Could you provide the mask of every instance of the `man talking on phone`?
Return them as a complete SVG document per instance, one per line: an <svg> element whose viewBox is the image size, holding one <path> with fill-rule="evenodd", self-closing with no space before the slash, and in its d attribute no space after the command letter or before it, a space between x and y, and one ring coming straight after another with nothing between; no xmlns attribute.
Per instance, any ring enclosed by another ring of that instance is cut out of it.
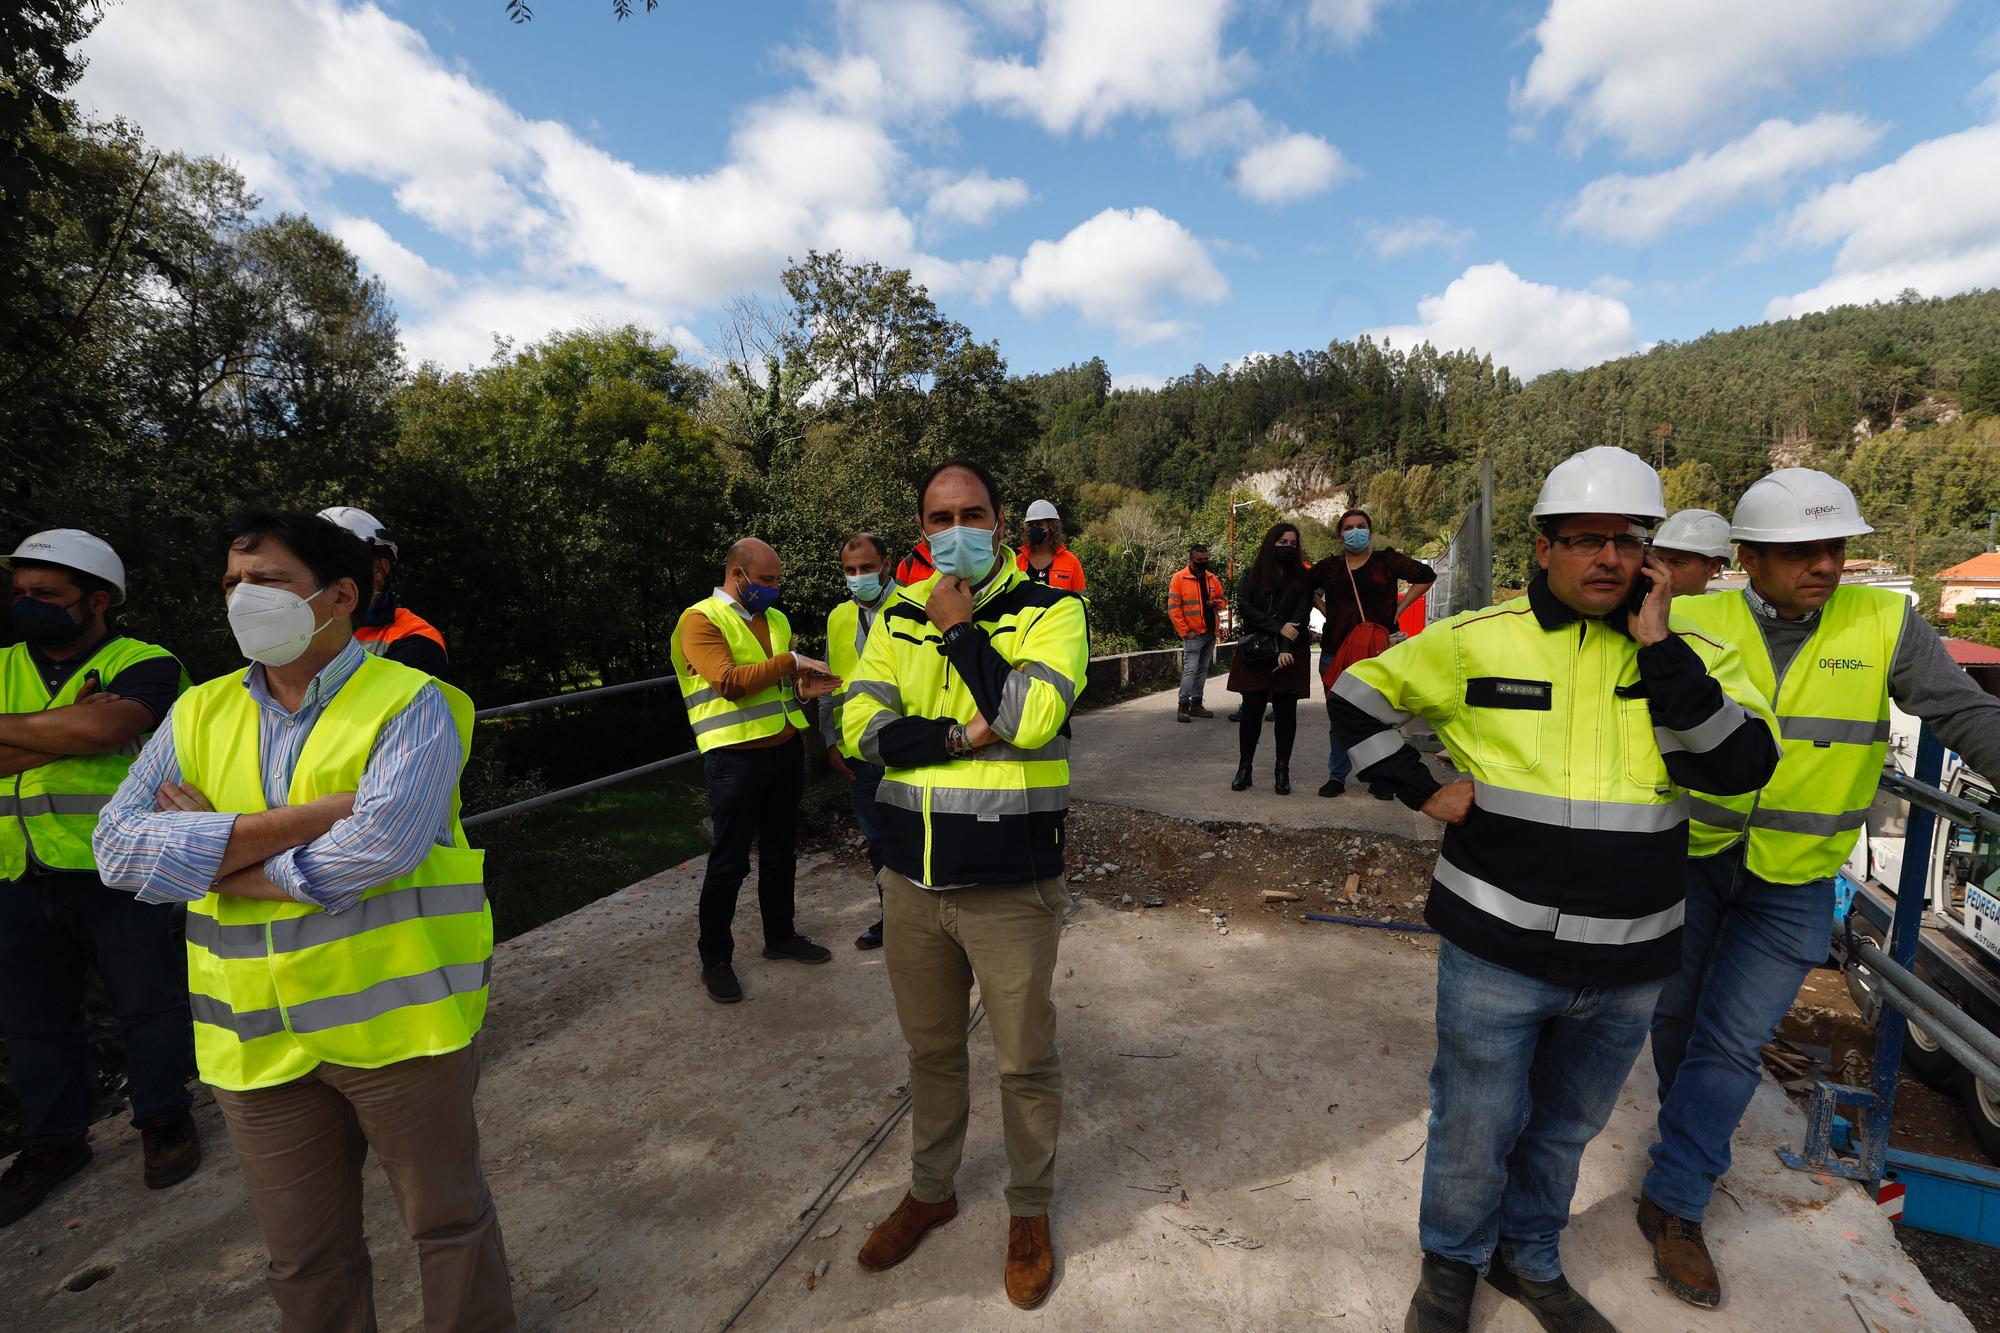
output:
<svg viewBox="0 0 2000 1333"><path fill-rule="evenodd" d="M1550 471L1534 508L1537 572L1523 598L1457 615L1343 673L1329 703L1334 725L1361 776L1447 825L1425 916L1441 936L1436 1011L1437 1046L1419 1222L1423 1272L1404 1327L1422 1333L1467 1329L1478 1277L1530 1307L1545 1329L1598 1333L1613 1327L1564 1278L1559 1247L1584 1148L1605 1124L1643 1043L1662 987L1680 965L1691 788L1743 793L1767 781L1779 758L1771 716L1731 646L1670 618L1671 576L1647 548L1647 531L1667 513L1658 474L1636 455L1604 445L1575 455ZM1415 715L1427 719L1468 777L1441 786L1397 729Z"/></svg>
<svg viewBox="0 0 2000 1333"><path fill-rule="evenodd" d="M801 701L833 693L840 683L823 663L792 651L789 619L774 607L782 592L782 564L774 549L757 538L743 538L729 549L722 584L680 617L672 641L672 659L698 749L702 755L715 836L698 905L698 950L705 989L718 1004L739 1002L744 994L733 967L733 918L753 846L758 854L758 893L766 959L818 964L830 961L831 952L794 929L797 814L804 787L804 735L811 730Z"/></svg>

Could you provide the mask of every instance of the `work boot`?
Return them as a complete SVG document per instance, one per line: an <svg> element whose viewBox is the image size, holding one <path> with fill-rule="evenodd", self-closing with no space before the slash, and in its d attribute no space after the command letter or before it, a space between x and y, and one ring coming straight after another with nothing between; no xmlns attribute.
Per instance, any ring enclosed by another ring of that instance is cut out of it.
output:
<svg viewBox="0 0 2000 1333"><path fill-rule="evenodd" d="M1318 789L1318 796L1325 798L1336 798L1344 794L1345 785L1342 780L1330 778Z"/></svg>
<svg viewBox="0 0 2000 1333"><path fill-rule="evenodd" d="M1252 764L1246 761L1239 764L1231 784L1231 791L1244 791L1252 786Z"/></svg>
<svg viewBox="0 0 2000 1333"><path fill-rule="evenodd" d="M1274 776L1274 794L1281 796L1289 796L1292 790L1288 762L1281 761L1276 764Z"/></svg>
<svg viewBox="0 0 2000 1333"><path fill-rule="evenodd" d="M1486 1275L1486 1281L1499 1292L1526 1305L1544 1329L1554 1333L1617 1333L1615 1326L1599 1312L1559 1274L1555 1279L1545 1282L1532 1281L1515 1274L1496 1258Z"/></svg>
<svg viewBox="0 0 2000 1333"><path fill-rule="evenodd" d="M184 1113L164 1125L141 1129L144 1163L144 1182L147 1188L156 1190L168 1188L185 1180L200 1166L203 1155L199 1132L191 1114Z"/></svg>
<svg viewBox="0 0 2000 1333"><path fill-rule="evenodd" d="M1239 722L1241 718L1241 707L1227 715L1227 720L1231 722Z"/></svg>
<svg viewBox="0 0 2000 1333"><path fill-rule="evenodd" d="M1177 723L1187 723L1191 722L1190 705L1186 700L1181 700L1177 708Z"/></svg>
<svg viewBox="0 0 2000 1333"><path fill-rule="evenodd" d="M883 944L883 923L879 921L856 937L855 948L862 950L872 950L881 948Z"/></svg>
<svg viewBox="0 0 2000 1333"><path fill-rule="evenodd" d="M763 956L768 960L790 960L808 964L819 964L831 961L831 951L800 934L793 934L785 939L764 945Z"/></svg>
<svg viewBox="0 0 2000 1333"><path fill-rule="evenodd" d="M72 1145L23 1148L0 1178L0 1228L9 1225L33 1211L64 1181L84 1168L92 1161L93 1153L87 1142Z"/></svg>
<svg viewBox="0 0 2000 1333"><path fill-rule="evenodd" d="M1387 786L1380 784L1370 784L1369 789L1370 796L1379 801L1390 801L1395 799L1395 793Z"/></svg>
<svg viewBox="0 0 2000 1333"><path fill-rule="evenodd" d="M1719 1276L1705 1243L1700 1222L1687 1220L1667 1212L1642 1195L1637 1216L1638 1227L1653 1247L1656 1271L1671 1292L1684 1301L1705 1308L1719 1307L1721 1296Z"/></svg>
<svg viewBox="0 0 2000 1333"><path fill-rule="evenodd" d="M1420 1281L1404 1320L1404 1333L1464 1333L1469 1327L1469 1319L1479 1274L1473 1265L1424 1253Z"/></svg>
<svg viewBox="0 0 2000 1333"><path fill-rule="evenodd" d="M924 1203L907 1192L895 1210L875 1227L857 1255L858 1264L872 1271L882 1271L893 1267L909 1257L927 1232L951 1221L957 1214L956 1195L940 1203Z"/></svg>
<svg viewBox="0 0 2000 1333"><path fill-rule="evenodd" d="M704 968L702 972L702 981L711 999L719 1003L729 1004L742 1001L743 991L730 963L722 963Z"/></svg>
<svg viewBox="0 0 2000 1333"><path fill-rule="evenodd" d="M1198 700L1191 703L1189 710L1192 717L1202 719L1212 719L1215 715L1204 707L1204 705Z"/></svg>
<svg viewBox="0 0 2000 1333"><path fill-rule="evenodd" d="M1020 1309L1035 1309L1045 1300L1052 1285L1054 1273L1054 1262L1049 1217L1043 1215L1034 1217L1010 1216L1008 1252L1004 1272L1004 1287L1010 1302Z"/></svg>

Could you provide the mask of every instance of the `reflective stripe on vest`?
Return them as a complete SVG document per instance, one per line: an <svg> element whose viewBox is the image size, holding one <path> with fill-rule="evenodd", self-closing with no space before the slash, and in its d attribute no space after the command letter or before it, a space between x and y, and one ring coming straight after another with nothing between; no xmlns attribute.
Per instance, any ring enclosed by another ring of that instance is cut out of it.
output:
<svg viewBox="0 0 2000 1333"><path fill-rule="evenodd" d="M124 778L145 738L138 738L121 753L64 757L0 781L0 881L18 879L30 869L91 870L95 865L91 842L99 814ZM163 647L121 636L109 639L73 671L54 696L50 696L25 644L16 644L0 652L0 713L27 713L72 705L89 673L95 669L105 687L121 672L136 663L171 656Z"/></svg>
<svg viewBox="0 0 2000 1333"><path fill-rule="evenodd" d="M1737 796L1697 794L1691 804L1690 855L1709 857L1745 839L1745 864L1750 873L1771 883L1802 884L1832 876L1851 852L1879 784L1890 731L1889 675L1906 621L1906 600L1892 589L1839 586L1779 681L1757 618L1740 591L1676 599L1673 610L1714 636L1737 643L1752 684L1773 700L1781 729L1782 757L1776 773L1761 791Z"/></svg>
<svg viewBox="0 0 2000 1333"><path fill-rule="evenodd" d="M789 679L735 701L724 699L691 666L682 652L678 628L671 643L672 659L698 749L702 752L780 734L787 725L804 732L809 724ZM736 664L751 667L788 652L792 639L787 618L774 609L764 612L771 637L771 650L767 653L737 608L713 596L691 608L685 615L702 614L722 632Z"/></svg>
<svg viewBox="0 0 2000 1333"><path fill-rule="evenodd" d="M203 1081L234 1091L273 1086L298 1078L323 1061L366 1068L457 1050L469 1044L484 1022L492 947L491 915L483 886L483 853L468 846L458 820L458 796L453 790L449 846L434 846L413 873L372 888L350 909L333 915L311 906L210 894L189 906L186 927L190 998L198 1063ZM369 656L327 704L299 756L288 795L293 805L357 788L378 734L433 678L383 658ZM221 811L246 813L266 810L260 766L259 710L236 672L184 695L174 714L176 750L185 776ZM436 681L453 714L464 753L469 753L473 708L463 692Z"/></svg>

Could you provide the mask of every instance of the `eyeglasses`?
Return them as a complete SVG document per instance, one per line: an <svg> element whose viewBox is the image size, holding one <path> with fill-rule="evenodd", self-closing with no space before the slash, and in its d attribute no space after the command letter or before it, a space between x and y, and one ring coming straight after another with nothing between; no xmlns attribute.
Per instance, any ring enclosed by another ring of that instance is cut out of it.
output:
<svg viewBox="0 0 2000 1333"><path fill-rule="evenodd" d="M1619 534L1612 536L1596 533L1582 533L1570 535L1549 537L1552 542L1561 544L1575 552L1588 556L1594 556L1601 552L1607 543L1613 544L1621 557L1643 554L1648 544L1647 539L1629 534Z"/></svg>

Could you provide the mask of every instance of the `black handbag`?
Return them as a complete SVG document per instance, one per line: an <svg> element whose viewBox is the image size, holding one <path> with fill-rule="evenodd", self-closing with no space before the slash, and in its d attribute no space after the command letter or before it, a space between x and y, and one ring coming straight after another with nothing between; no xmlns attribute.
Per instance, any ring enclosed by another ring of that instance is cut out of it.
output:
<svg viewBox="0 0 2000 1333"><path fill-rule="evenodd" d="M1246 662L1275 662L1282 650L1278 633L1258 631L1245 634L1239 637L1238 650Z"/></svg>

